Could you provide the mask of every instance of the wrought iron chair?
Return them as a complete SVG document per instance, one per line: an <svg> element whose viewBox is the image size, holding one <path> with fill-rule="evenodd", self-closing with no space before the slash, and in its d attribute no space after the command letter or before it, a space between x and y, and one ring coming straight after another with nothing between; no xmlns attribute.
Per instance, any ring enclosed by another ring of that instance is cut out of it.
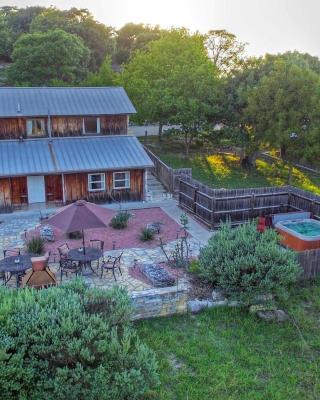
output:
<svg viewBox="0 0 320 400"><path fill-rule="evenodd" d="M101 251L102 257L101 256L103 263L104 261L104 241L97 239L91 239L90 242L90 247L95 248ZM97 267L99 268L100 263L100 259L98 259L97 262Z"/></svg>
<svg viewBox="0 0 320 400"><path fill-rule="evenodd" d="M121 277L122 276L121 265L121 260L123 253L123 251L119 256L115 257L111 256L107 257L109 258L101 264L101 274L100 279L102 279L104 271L108 271L108 270L112 271L113 276L115 280L116 281L117 281L115 273L115 270L118 269L120 273Z"/></svg>
<svg viewBox="0 0 320 400"><path fill-rule="evenodd" d="M7 250L3 250L3 254L4 258L13 256L17 256L21 255L21 249L5 249Z"/></svg>
<svg viewBox="0 0 320 400"><path fill-rule="evenodd" d="M80 272L81 274L81 268L80 268L78 263L73 261L70 259L66 258L62 258L59 263L60 265L60 275L61 283L63 278L63 274L64 272L67 278L68 274L69 273L74 273L77 277Z"/></svg>
<svg viewBox="0 0 320 400"><path fill-rule="evenodd" d="M9 257L20 256L21 254L21 249L5 249L4 251L3 249L3 254L4 258ZM4 285L8 284L7 283L11 278L11 273L4 272L0 272L0 280L2 280Z"/></svg>
<svg viewBox="0 0 320 400"><path fill-rule="evenodd" d="M62 259L66 259L68 258L68 254L70 249L67 243L64 244L58 247L58 251L60 259L60 262Z"/></svg>

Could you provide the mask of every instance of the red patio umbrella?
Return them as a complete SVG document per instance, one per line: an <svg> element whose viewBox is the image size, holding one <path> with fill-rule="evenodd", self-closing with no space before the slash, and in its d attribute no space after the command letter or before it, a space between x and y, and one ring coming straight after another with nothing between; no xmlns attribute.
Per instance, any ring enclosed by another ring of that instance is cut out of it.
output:
<svg viewBox="0 0 320 400"><path fill-rule="evenodd" d="M46 221L48 224L61 230L62 232L67 233L78 231L82 231L83 244L83 248L85 248L84 231L86 229L102 228L107 227L110 221L114 215L114 211L105 208L83 200L79 200L69 205L64 207Z"/></svg>

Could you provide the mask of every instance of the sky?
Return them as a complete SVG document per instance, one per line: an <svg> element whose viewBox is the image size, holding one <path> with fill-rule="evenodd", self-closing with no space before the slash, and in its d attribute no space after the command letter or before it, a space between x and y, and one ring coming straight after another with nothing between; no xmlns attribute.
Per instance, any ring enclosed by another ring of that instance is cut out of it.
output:
<svg viewBox="0 0 320 400"><path fill-rule="evenodd" d="M197 30L204 33L211 29L225 29L237 35L239 40L248 43L247 54L258 56L267 53L274 53L296 50L320 57L320 0L111 0L59 0L0 0L0 5L15 5L21 7L34 5L53 6L64 9L73 7L82 8L88 8L97 20L111 26L118 28L128 22L157 24L165 28L184 26L193 31Z"/></svg>

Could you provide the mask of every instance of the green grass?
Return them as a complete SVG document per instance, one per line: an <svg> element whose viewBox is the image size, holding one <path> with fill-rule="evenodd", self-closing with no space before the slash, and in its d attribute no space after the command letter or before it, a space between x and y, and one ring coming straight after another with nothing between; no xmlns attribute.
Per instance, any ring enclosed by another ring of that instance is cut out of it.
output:
<svg viewBox="0 0 320 400"><path fill-rule="evenodd" d="M181 144L171 140L163 140L160 144L157 138L149 138L149 146L165 163L174 168L181 168L185 167L192 168L193 177L198 180L214 188L241 188L270 186L287 184L289 169L287 165L281 162L270 164L260 159L257 160L256 169L245 169L240 166L239 158L231 154L220 154L214 153L214 150L197 146L192 147L189 158L185 157ZM292 184L300 188L320 194L320 176L308 174L294 167L293 173Z"/></svg>
<svg viewBox="0 0 320 400"><path fill-rule="evenodd" d="M156 353L159 365L161 384L154 398L166 400L204 400L208 399L231 400L283 400L320 399L320 285L297 289L288 304L284 306L295 319L299 327L300 333L291 321L280 324L261 321L243 310L226 308L208 310L195 316L191 315L144 321L137 324L140 336Z"/></svg>

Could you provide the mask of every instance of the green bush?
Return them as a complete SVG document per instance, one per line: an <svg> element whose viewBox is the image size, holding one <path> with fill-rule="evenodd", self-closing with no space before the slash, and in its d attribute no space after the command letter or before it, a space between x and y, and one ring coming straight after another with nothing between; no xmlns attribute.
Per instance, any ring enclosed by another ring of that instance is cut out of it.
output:
<svg viewBox="0 0 320 400"><path fill-rule="evenodd" d="M93 400L112 400L141 399L158 381L154 354L140 341L129 321L131 310L129 298L123 289L115 288L108 291L95 289L87 289L82 281L77 280L71 284L39 291L28 289L13 291L0 287L0 338L1 342L0 383L1 399L19 399L76 400L80 399Z"/></svg>
<svg viewBox="0 0 320 400"><path fill-rule="evenodd" d="M32 237L27 243L28 254L40 255L43 253L44 249L45 241L39 236L35 236L37 237Z"/></svg>
<svg viewBox="0 0 320 400"><path fill-rule="evenodd" d="M125 211L119 211L118 214L113 217L109 225L115 229L123 229L127 227L130 216L131 216L129 212Z"/></svg>
<svg viewBox="0 0 320 400"><path fill-rule="evenodd" d="M232 298L238 299L249 305L258 295L271 294L278 296L283 296L287 293L286 289L295 282L300 271L295 253L279 246L279 238L276 232L270 229L261 234L257 232L255 221L234 229L228 224L224 224L221 228L209 241L207 246L200 252L199 263L200 275L213 285L222 289Z"/></svg>
<svg viewBox="0 0 320 400"><path fill-rule="evenodd" d="M146 228L143 228L139 237L141 241L145 241L144 242L153 240L154 238L155 233L153 229L145 227Z"/></svg>
<svg viewBox="0 0 320 400"><path fill-rule="evenodd" d="M188 272L194 274L199 274L200 269L199 265L199 261L196 259L192 259L189 264L188 267Z"/></svg>

